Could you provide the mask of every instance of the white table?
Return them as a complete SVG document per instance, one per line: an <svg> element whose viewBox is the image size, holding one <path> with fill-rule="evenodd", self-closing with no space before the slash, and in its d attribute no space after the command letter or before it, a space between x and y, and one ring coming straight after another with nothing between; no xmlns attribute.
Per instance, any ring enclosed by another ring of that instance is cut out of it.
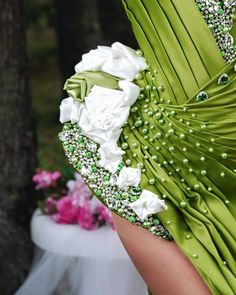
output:
<svg viewBox="0 0 236 295"><path fill-rule="evenodd" d="M109 226L105 226L93 231L87 231L82 229L77 225L61 225L57 224L48 217L40 214L38 209L32 217L31 226L31 231L32 239L36 246L36 253L32 269L28 277L22 286L16 293L16 295L52 295L50 294L80 295L148 295L148 291L146 286L126 252L116 232Z"/></svg>

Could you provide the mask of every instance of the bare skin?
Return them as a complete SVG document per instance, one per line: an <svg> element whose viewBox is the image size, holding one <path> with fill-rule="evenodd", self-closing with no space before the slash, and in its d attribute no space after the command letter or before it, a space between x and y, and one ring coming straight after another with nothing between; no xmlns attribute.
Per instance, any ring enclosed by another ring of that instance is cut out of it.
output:
<svg viewBox="0 0 236 295"><path fill-rule="evenodd" d="M116 229L123 244L130 257L134 263L137 269L151 290L153 295L211 295L211 293L203 280L188 259L177 246L174 241L167 241L159 238L150 233L149 231L131 224L131 223L113 213L113 218Z"/></svg>

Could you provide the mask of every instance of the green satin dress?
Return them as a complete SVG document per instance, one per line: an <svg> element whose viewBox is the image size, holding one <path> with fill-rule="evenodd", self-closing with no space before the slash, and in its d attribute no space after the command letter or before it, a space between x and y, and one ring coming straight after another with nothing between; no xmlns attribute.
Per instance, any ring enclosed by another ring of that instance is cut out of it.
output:
<svg viewBox="0 0 236 295"><path fill-rule="evenodd" d="M123 0L124 6L131 23L138 42L150 66L150 73L146 74L144 79L137 82L140 86L151 85L160 85L157 98L153 99L149 90L145 92L146 97L150 97L150 102L140 101L136 103L140 111L141 116L151 124L157 126L154 130L148 129L148 139L144 139L137 130L131 131L128 125L124 130L123 134L138 140L148 146L148 150L138 149L140 160L144 154L150 159L146 163L148 173L142 185L148 187L148 178L156 178L156 184L149 189L165 196L169 209L159 214L159 218L172 235L176 242L198 270L214 295L236 295L236 169L236 75L234 69L234 62L227 64L223 58L212 32L207 25L194 0L155 0L143 1ZM202 91L208 95L208 99L197 101L196 97ZM227 74L229 78L228 83L219 83L219 79L223 74ZM135 120L136 115L131 114L129 120L131 127ZM131 158L132 148L124 157ZM158 157L157 163L152 158L156 153ZM120 140L121 145L125 141L124 136ZM230 33L235 35L235 27ZM146 106L150 113L144 111Z"/></svg>
<svg viewBox="0 0 236 295"><path fill-rule="evenodd" d="M142 164L142 177L140 186L164 198L169 209L157 214L158 218L170 235L166 233L165 237L173 238L199 272L214 295L236 295L236 124L236 75L233 61L224 59L224 50L220 49L209 25L201 12L201 1L188 0L123 0L124 7L130 20L136 38L149 66L134 82L142 89L142 93L131 109L128 121L119 139L119 146L127 148L123 160L132 167L137 167L138 162ZM114 89L118 88L118 79L102 72L86 72L81 74L77 74L67 81L65 88L71 97L83 100L95 84ZM73 148L64 145L68 156L76 169L81 169L73 157ZM236 29L234 25L231 34L236 37ZM66 132L72 127L66 125ZM223 29L219 23L219 30Z"/></svg>

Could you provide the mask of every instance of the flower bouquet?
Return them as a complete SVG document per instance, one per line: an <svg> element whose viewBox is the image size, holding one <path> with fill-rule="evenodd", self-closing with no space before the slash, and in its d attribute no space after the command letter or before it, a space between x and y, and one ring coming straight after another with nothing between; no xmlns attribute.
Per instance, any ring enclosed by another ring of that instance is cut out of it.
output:
<svg viewBox="0 0 236 295"><path fill-rule="evenodd" d="M93 230L103 225L110 224L114 230L114 227L110 211L95 197L94 197L82 178L78 173L74 173L74 179L65 179L61 172L58 171L52 172L44 170L37 170L35 175L33 176L33 180L36 190L41 190L43 196L43 200L38 202L38 206L43 214L49 215L56 222L60 224L77 224L87 230Z"/></svg>

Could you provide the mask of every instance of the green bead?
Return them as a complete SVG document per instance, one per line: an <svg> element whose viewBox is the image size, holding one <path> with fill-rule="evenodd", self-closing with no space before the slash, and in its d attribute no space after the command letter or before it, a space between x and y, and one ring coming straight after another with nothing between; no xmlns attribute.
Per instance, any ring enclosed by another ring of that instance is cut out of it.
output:
<svg viewBox="0 0 236 295"><path fill-rule="evenodd" d="M92 166L91 168L93 173L94 171L94 173L97 172L97 167L96 166Z"/></svg>
<svg viewBox="0 0 236 295"><path fill-rule="evenodd" d="M132 162L130 159L127 159L125 162L127 166L130 166Z"/></svg>
<svg viewBox="0 0 236 295"><path fill-rule="evenodd" d="M198 190L200 187L200 185L199 184L195 184L194 187L194 189Z"/></svg>
<svg viewBox="0 0 236 295"><path fill-rule="evenodd" d="M136 143L132 143L131 146L131 147L136 149L138 147L138 143L134 142Z"/></svg>
<svg viewBox="0 0 236 295"><path fill-rule="evenodd" d="M92 157L92 153L90 152L86 152L86 156L87 158L91 158Z"/></svg>
<svg viewBox="0 0 236 295"><path fill-rule="evenodd" d="M135 127L139 127L143 125L143 121L142 120L138 120L134 123Z"/></svg>
<svg viewBox="0 0 236 295"><path fill-rule="evenodd" d="M148 91L149 91L153 88L149 85L146 85L145 89Z"/></svg>
<svg viewBox="0 0 236 295"><path fill-rule="evenodd" d="M144 228L146 228L150 227L151 223L149 222L144 222L143 225Z"/></svg>
<svg viewBox="0 0 236 295"><path fill-rule="evenodd" d="M152 185L155 183L155 179L149 179L148 183Z"/></svg>
<svg viewBox="0 0 236 295"><path fill-rule="evenodd" d="M205 176L207 174L206 170L201 170L201 175Z"/></svg>
<svg viewBox="0 0 236 295"><path fill-rule="evenodd" d="M119 193L115 193L115 197L114 195L115 199L120 200L121 198L121 194Z"/></svg>
<svg viewBox="0 0 236 295"><path fill-rule="evenodd" d="M136 80L141 80L142 79L142 75L139 73L140 74L136 74L135 77Z"/></svg>
<svg viewBox="0 0 236 295"><path fill-rule="evenodd" d="M102 192L101 190L97 190L95 193L96 196L101 196Z"/></svg>
<svg viewBox="0 0 236 295"><path fill-rule="evenodd" d="M157 119L160 119L162 116L163 115L159 112L157 112L155 116L156 116Z"/></svg>
<svg viewBox="0 0 236 295"><path fill-rule="evenodd" d="M128 143L122 143L121 148L124 150L128 149L129 146Z"/></svg>
<svg viewBox="0 0 236 295"><path fill-rule="evenodd" d="M143 128L145 129L142 129L142 134L145 135L149 133L149 130L147 128Z"/></svg>
<svg viewBox="0 0 236 295"><path fill-rule="evenodd" d="M79 171L82 167L82 163L80 162L78 162L76 166L78 170L79 168Z"/></svg>
<svg viewBox="0 0 236 295"><path fill-rule="evenodd" d="M220 177L225 177L225 173L223 172L221 172L220 175Z"/></svg>
<svg viewBox="0 0 236 295"><path fill-rule="evenodd" d="M186 202L185 201L181 201L180 204L181 209L182 208L186 207Z"/></svg>
<svg viewBox="0 0 236 295"><path fill-rule="evenodd" d="M121 171L123 167L123 164L121 163L119 164L118 165L118 171Z"/></svg>
<svg viewBox="0 0 236 295"><path fill-rule="evenodd" d="M222 159L226 159L228 157L227 153L222 153L221 155Z"/></svg>
<svg viewBox="0 0 236 295"><path fill-rule="evenodd" d="M137 199L137 197L135 196L130 196L129 198L130 202L135 202Z"/></svg>
<svg viewBox="0 0 236 295"><path fill-rule="evenodd" d="M104 181L109 181L110 177L109 175L105 175L103 178Z"/></svg>
<svg viewBox="0 0 236 295"><path fill-rule="evenodd" d="M186 164L188 164L189 160L187 159L183 159L183 163Z"/></svg>
<svg viewBox="0 0 236 295"><path fill-rule="evenodd" d="M143 56L143 51L141 49L137 49L139 50L136 50L136 54L139 56Z"/></svg>
<svg viewBox="0 0 236 295"><path fill-rule="evenodd" d="M185 235L185 238L188 239L186 240L191 239L191 233L190 235L189 233Z"/></svg>
<svg viewBox="0 0 236 295"><path fill-rule="evenodd" d="M133 106L130 111L133 113L137 112L138 111L138 107L137 106Z"/></svg>
<svg viewBox="0 0 236 295"><path fill-rule="evenodd" d="M137 219L133 216L129 216L128 219L129 222L134 223L136 220Z"/></svg>
<svg viewBox="0 0 236 295"><path fill-rule="evenodd" d="M68 150L71 154L72 153L75 151L75 148L73 147L69 147Z"/></svg>
<svg viewBox="0 0 236 295"><path fill-rule="evenodd" d="M153 219L153 224L155 225L159 225L160 223L159 219Z"/></svg>

